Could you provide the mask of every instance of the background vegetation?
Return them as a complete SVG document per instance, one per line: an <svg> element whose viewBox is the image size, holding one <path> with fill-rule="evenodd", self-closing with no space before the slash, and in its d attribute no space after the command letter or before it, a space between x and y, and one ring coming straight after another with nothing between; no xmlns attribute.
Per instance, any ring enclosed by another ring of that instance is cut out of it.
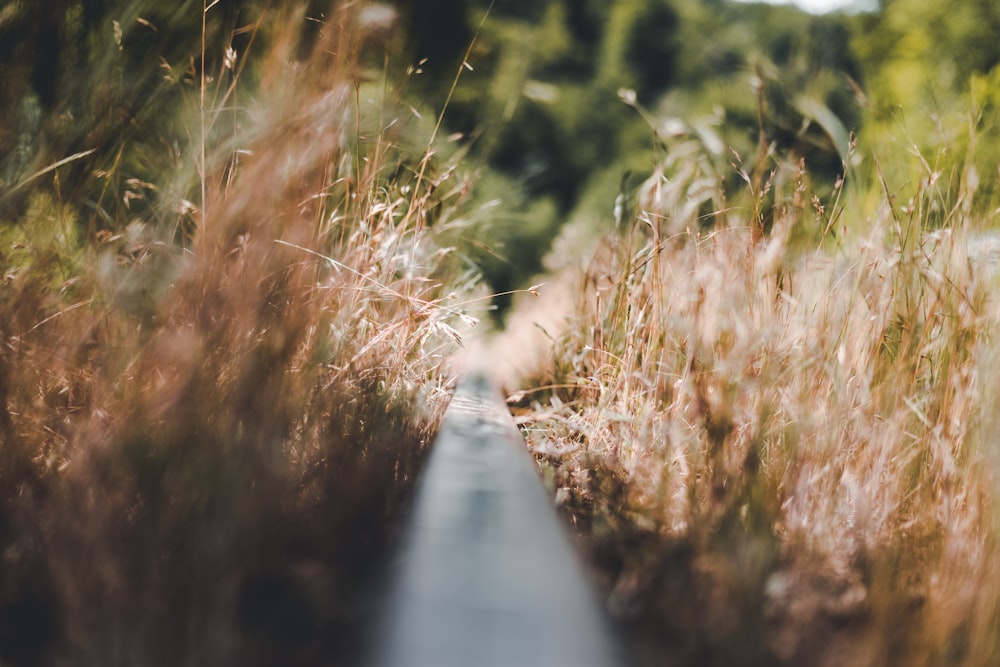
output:
<svg viewBox="0 0 1000 667"><path fill-rule="evenodd" d="M549 308L564 314L516 401L519 416L559 503L577 529L614 614L645 664L995 664L1000 648L995 519L995 220L997 208L1000 9L990 0L884 0L876 13L811 17L790 7L707 0L542 1L422 0L357 4L122 0L15 2L0 8L0 660L16 665L137 663L354 664L379 569L448 392L446 359L489 301L484 295L527 285L542 270L571 298Z"/></svg>

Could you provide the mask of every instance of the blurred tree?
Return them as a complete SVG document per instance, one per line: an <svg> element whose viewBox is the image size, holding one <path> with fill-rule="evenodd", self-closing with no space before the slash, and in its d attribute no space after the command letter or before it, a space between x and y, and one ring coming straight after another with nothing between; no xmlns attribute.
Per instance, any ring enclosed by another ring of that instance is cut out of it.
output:
<svg viewBox="0 0 1000 667"><path fill-rule="evenodd" d="M677 74L677 60L679 49L677 43L677 33L680 27L680 17L672 5L662 0L648 3L637 15L630 28L627 40L624 63L635 79L635 88L640 102L648 102L661 93L673 83Z"/></svg>
<svg viewBox="0 0 1000 667"><path fill-rule="evenodd" d="M872 119L862 137L867 148L884 161L912 165L912 160L902 159L918 150L926 165L907 173L899 171L890 185L902 197L910 196L922 178L943 174L939 187L946 198L958 197L960 192L969 187L993 194L976 198L987 207L994 206L997 186L993 178L979 178L979 174L995 174L1000 161L1000 128L997 109L990 101L997 78L994 74L1000 64L1000 5L993 0L966 0L944 4L933 0L883 0L881 12L859 17L852 42L863 68Z"/></svg>
<svg viewBox="0 0 1000 667"><path fill-rule="evenodd" d="M400 0L397 4L402 14L402 21L406 27L408 47L406 56L413 64L427 59L422 67L429 73L433 83L440 84L438 77L445 79L454 74L454 68L470 43L473 34L471 24L475 20L470 14L467 0Z"/></svg>
<svg viewBox="0 0 1000 667"><path fill-rule="evenodd" d="M878 92L893 94L895 103L903 103L922 93L927 79L956 90L964 88L971 73L986 73L1000 63L1000 45L995 37L1000 33L1000 5L992 0L963 0L959 2L943 3L932 0L882 0L882 11L864 16L859 22L855 47L868 68L894 82L885 81L887 89Z"/></svg>
<svg viewBox="0 0 1000 667"><path fill-rule="evenodd" d="M505 224L506 233L546 245L565 218L595 191L609 192L608 215L623 170L633 170L638 182L656 167L659 125L676 117L703 127L707 123L748 157L758 149L761 127L779 158L795 162L804 156L812 172L833 183L842 170L848 132L861 126L861 112L856 94L862 76L851 49L852 19L844 16L813 16L791 7L745 4L719 0L543 0L496 4L469 56L473 70L464 72L444 118L450 132L461 132L473 158L517 186L519 197L510 196L513 218L522 219L528 202L541 198L556 204L547 233L534 224L530 233L519 234L517 225ZM467 0L443 10L441 4L412 0L405 11L427 11L412 22L407 53L423 53L420 45L433 38L449 68L423 67L428 76L417 85L432 107L440 110L459 62L490 3L486 0ZM522 254L493 274L508 282L493 285L500 290L511 288L541 267L534 260L540 253ZM631 90L648 117L643 118L618 99L621 90ZM465 28L447 26L464 14Z"/></svg>

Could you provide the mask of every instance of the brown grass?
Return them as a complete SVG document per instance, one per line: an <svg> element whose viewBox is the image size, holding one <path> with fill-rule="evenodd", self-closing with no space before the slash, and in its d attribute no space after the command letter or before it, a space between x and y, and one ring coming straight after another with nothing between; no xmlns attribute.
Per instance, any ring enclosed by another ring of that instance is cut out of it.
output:
<svg viewBox="0 0 1000 667"><path fill-rule="evenodd" d="M331 12L307 58L298 58L297 26L274 38L261 64L261 89L242 93L246 108L230 133L214 125L222 115L197 103L196 127L208 117L210 145L191 145L202 178L185 181L183 172L143 186L165 194L157 213L89 236L79 231L75 202L62 202L40 177L26 219L4 231L4 287L0 302L0 658L4 664L354 664L384 548L392 538L428 441L444 406L449 376L441 367L461 329L474 322L452 293L466 294L424 220L462 205L448 184L457 179L428 157L422 185L401 168L415 159L393 143L387 106L362 104L372 93L359 78L367 35L351 8Z"/></svg>
<svg viewBox="0 0 1000 667"><path fill-rule="evenodd" d="M729 211L714 214L722 224L700 233L697 201L727 202L727 193L704 194L704 170L679 170L646 185L658 191L624 234L604 237L578 273L574 315L552 351L554 372L528 380L523 386L552 385L548 394L529 394L518 417L561 506L581 535L612 609L632 638L642 665L988 665L1000 658L1000 614L992 441L996 436L992 341L997 321L994 266L979 253L978 222L961 203L975 196L964 188L947 227L931 229L923 216L950 204L930 172L906 208L885 204L870 217L866 232L810 248L801 229L830 230L841 214L839 187L827 207L812 198L805 169L792 163L757 181L764 185L729 198ZM770 234L759 235L764 213L772 220Z"/></svg>

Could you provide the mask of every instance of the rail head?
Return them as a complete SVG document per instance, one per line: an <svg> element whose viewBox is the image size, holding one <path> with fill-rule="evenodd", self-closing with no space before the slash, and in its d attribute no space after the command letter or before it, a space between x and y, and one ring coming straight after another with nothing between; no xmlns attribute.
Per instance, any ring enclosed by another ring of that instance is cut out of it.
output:
<svg viewBox="0 0 1000 667"><path fill-rule="evenodd" d="M384 617L378 628L373 660L375 667L613 667L624 663L577 556L541 482L539 473L497 389L484 373L472 373L457 388L420 482L407 538L395 571Z"/></svg>

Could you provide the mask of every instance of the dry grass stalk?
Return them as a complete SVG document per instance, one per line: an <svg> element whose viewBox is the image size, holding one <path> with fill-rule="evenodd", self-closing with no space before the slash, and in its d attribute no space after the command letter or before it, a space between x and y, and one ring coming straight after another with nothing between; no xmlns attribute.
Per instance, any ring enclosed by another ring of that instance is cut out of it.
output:
<svg viewBox="0 0 1000 667"><path fill-rule="evenodd" d="M764 238L733 209L726 226L702 233L689 203L706 199L698 170L660 183L655 197L623 237L606 237L581 272L575 316L553 350L555 373L540 380L554 388L520 415L529 441L554 485L557 499L581 532L609 592L609 603L634 635L647 664L848 665L992 664L998 654L997 526L983 415L991 412L983 397L994 375L984 363L995 329L994 272L970 253L971 218L935 231L884 206L865 234L832 250L788 250L795 226L826 227L836 212L805 201L806 176L800 165L771 180L774 190L752 193L746 210L773 211L773 226ZM923 203L940 195L928 180ZM773 196L773 209L758 199Z"/></svg>
<svg viewBox="0 0 1000 667"><path fill-rule="evenodd" d="M352 8L333 11L305 60L293 30L275 37L261 69L264 79L236 133L209 149L196 190L205 187L201 212L185 201L186 247L173 243L176 214L139 221L81 243L74 234L71 208L39 194L34 215L57 231L45 236L44 225L26 225L5 270L0 358L0 541L5 560L0 582L0 660L21 663L261 664L350 663L355 657L372 577L443 407L449 377L442 366L460 329L474 320L447 295L467 288L452 282L446 252L435 245L434 232L416 222L440 200L388 176L400 161L388 133L359 137L357 59L366 37ZM213 115L199 103L198 124ZM160 191L185 191L166 181Z"/></svg>

